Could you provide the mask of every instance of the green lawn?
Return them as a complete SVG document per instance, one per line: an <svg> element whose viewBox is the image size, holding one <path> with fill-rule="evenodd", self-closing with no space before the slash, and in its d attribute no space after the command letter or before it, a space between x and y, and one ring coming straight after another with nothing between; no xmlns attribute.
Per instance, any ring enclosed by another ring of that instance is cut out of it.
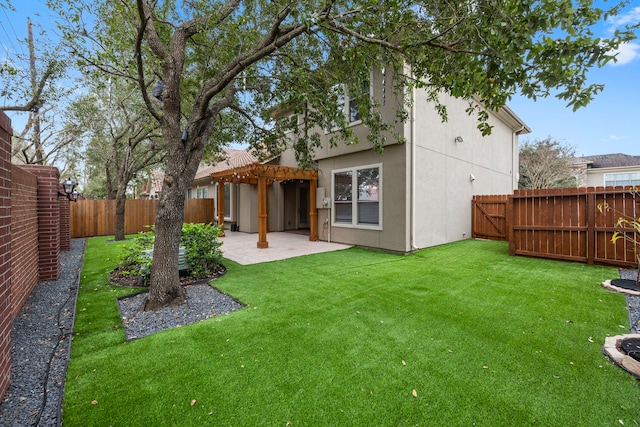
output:
<svg viewBox="0 0 640 427"><path fill-rule="evenodd" d="M227 260L228 273L213 285L248 305L243 310L126 343L115 298L133 292L107 285L107 272L114 267L118 245L97 237L88 241L77 307L76 327L64 398L63 426L327 426L509 426L524 425L565 426L638 425L640 421L640 392L638 382L606 360L601 351L606 336L629 332L624 297L601 288L600 281L617 276L616 269L509 256L506 243L468 240L401 256L357 248L244 267Z"/></svg>

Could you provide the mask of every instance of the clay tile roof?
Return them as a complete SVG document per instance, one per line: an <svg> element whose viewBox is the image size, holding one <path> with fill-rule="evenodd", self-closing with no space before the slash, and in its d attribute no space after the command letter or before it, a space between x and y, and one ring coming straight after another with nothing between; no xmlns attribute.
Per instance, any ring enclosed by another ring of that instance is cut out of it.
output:
<svg viewBox="0 0 640 427"><path fill-rule="evenodd" d="M223 148L223 159L212 165L202 165L196 173L194 180L202 179L208 177L213 173L244 166L258 162L258 158L254 156L246 150L233 149L229 148Z"/></svg>
<svg viewBox="0 0 640 427"><path fill-rule="evenodd" d="M613 167L636 166L640 166L640 156L636 156L618 153L606 154L580 157L575 159L575 163L589 163L592 168L608 168Z"/></svg>

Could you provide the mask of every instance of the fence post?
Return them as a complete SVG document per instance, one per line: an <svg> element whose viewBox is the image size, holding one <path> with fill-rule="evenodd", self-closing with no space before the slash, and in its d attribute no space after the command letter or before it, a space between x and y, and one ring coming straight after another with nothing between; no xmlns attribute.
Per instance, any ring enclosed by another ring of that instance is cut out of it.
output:
<svg viewBox="0 0 640 427"><path fill-rule="evenodd" d="M509 195L508 194L505 214L506 218L506 224L508 232L509 252L509 256L515 256L516 254L515 234L514 229L514 222L515 224L514 215L514 195L519 190L515 190L513 194Z"/></svg>
<svg viewBox="0 0 640 427"><path fill-rule="evenodd" d="M587 198L586 202L587 216L587 264L594 265L595 253L595 211L596 207L595 198L595 188L591 187L587 189Z"/></svg>

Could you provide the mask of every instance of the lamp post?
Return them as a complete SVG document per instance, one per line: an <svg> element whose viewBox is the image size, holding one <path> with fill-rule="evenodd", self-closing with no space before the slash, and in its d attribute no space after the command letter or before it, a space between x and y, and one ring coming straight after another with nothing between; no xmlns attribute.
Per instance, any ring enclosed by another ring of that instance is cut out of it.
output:
<svg viewBox="0 0 640 427"><path fill-rule="evenodd" d="M59 196L60 195L66 196L70 201L77 201L79 194L79 192L75 190L77 183L72 180L68 177L65 181L61 182L62 187L63 185L64 193L59 192Z"/></svg>

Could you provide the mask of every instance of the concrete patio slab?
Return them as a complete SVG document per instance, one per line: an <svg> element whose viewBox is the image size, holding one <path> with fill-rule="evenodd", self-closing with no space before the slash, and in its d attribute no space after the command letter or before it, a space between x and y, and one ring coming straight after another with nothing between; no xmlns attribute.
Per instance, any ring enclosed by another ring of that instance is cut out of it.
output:
<svg viewBox="0 0 640 427"><path fill-rule="evenodd" d="M262 249L257 249L258 233L249 233L225 231L226 236L219 239L224 243L221 248L223 252L223 256L242 265L246 265L279 260L300 256L346 249L352 247L349 245L334 243L330 243L323 241L309 241L309 236L305 235L285 232L270 232L267 234L268 248Z"/></svg>

